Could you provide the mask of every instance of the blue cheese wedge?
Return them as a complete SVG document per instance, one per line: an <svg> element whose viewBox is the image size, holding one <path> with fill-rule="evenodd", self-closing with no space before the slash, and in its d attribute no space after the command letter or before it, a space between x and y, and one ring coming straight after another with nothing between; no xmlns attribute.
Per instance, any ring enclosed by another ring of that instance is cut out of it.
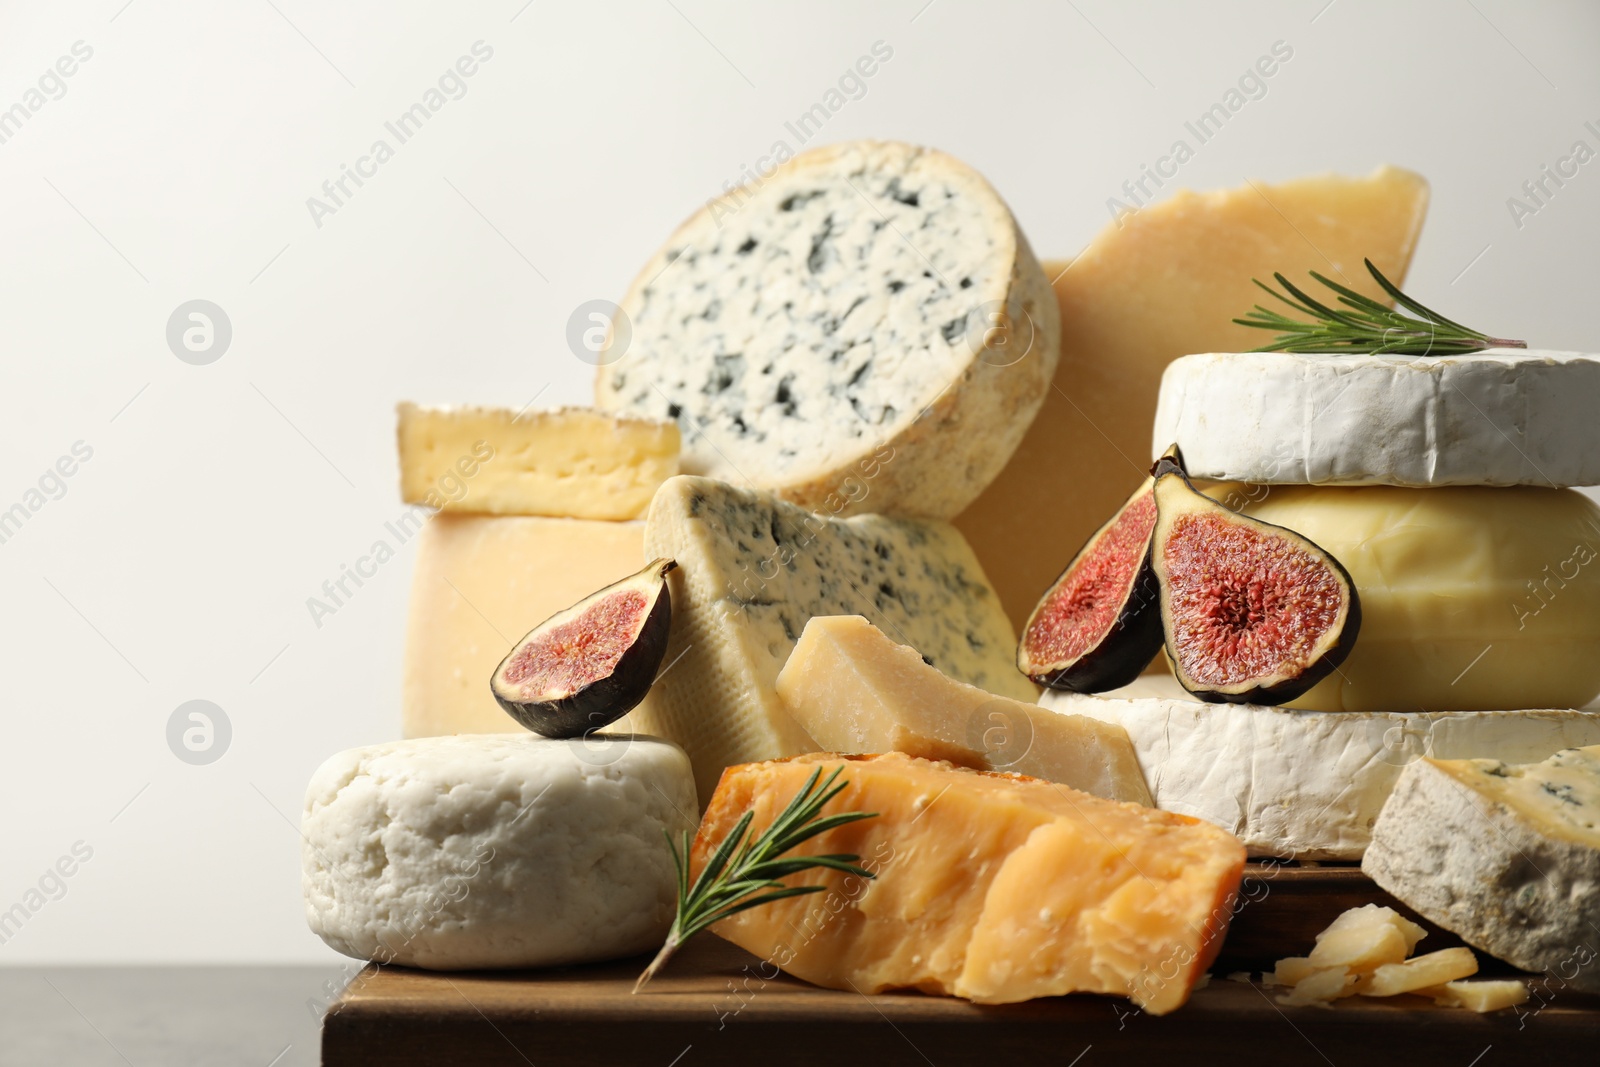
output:
<svg viewBox="0 0 1600 1067"><path fill-rule="evenodd" d="M1541 763L1515 765L1495 759L1423 760L1408 767L1379 816L1361 867L1384 889L1436 924L1457 934L1466 942L1525 970L1548 972L1577 989L1600 993L1600 745L1562 750Z"/></svg>
<svg viewBox="0 0 1600 1067"><path fill-rule="evenodd" d="M961 512L1004 467L1043 401L1059 357L1059 309L1046 277L1006 205L979 174L944 153L899 143L849 142L803 153L760 182L714 201L682 226L640 274L620 304L629 339L615 326L595 384L599 408L677 422L683 435L683 470L767 490L809 508L842 515L865 512L944 519Z"/></svg>
<svg viewBox="0 0 1600 1067"><path fill-rule="evenodd" d="M681 476L669 479L655 497L645 523L645 554L676 559L679 566L669 578L673 612L670 644L649 704L630 715L630 729L670 738L689 751L701 796L709 797L725 766L813 752L819 747L785 711L774 687L779 673L811 617L849 614L863 616L895 640L911 646L944 674L1003 696L1035 701L1039 692L1014 666L1015 635L973 552L957 530L945 523L890 519L872 514L839 520L708 478Z"/></svg>

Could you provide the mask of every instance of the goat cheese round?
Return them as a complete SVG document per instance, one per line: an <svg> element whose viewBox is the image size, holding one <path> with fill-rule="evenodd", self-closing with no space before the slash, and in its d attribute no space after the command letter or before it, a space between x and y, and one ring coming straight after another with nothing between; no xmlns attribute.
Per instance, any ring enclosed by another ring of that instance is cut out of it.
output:
<svg viewBox="0 0 1600 1067"><path fill-rule="evenodd" d="M698 809L689 762L681 748L644 735L599 735L562 742L523 733L422 738L347 750L325 761L309 783L302 822L303 886L308 924L331 948L357 958L431 969L542 967L624 957L660 946L674 914L677 876L667 841L695 828Z"/></svg>
<svg viewBox="0 0 1600 1067"><path fill-rule="evenodd" d="M964 509L1004 467L1044 400L1059 358L1060 311L1048 280L1005 204L978 173L944 153L904 144L859 140L802 153L759 181L711 201L678 230L627 291L600 362L595 395L599 408L678 422L683 436L682 470L772 492L811 510L843 515L865 512L946 520Z"/></svg>
<svg viewBox="0 0 1600 1067"><path fill-rule="evenodd" d="M1237 835L1253 855L1323 861L1360 859L1372 838L1373 825L1406 766L1424 757L1448 759L1488 756L1514 762L1536 761L1566 747L1600 744L1600 713L1562 710L1528 711L1331 713L1252 705L1212 704L1161 695L1178 689L1171 679L1146 678L1128 688L1129 698L1048 692L1039 703L1058 712L1084 715L1122 725L1128 732L1156 807L1206 820Z"/></svg>
<svg viewBox="0 0 1600 1067"><path fill-rule="evenodd" d="M1155 457L1177 441L1192 476L1266 484L1556 486L1600 485L1600 355L1567 352L1494 349L1478 353L1433 357L1256 352L1189 355L1170 363L1162 378L1152 442Z"/></svg>

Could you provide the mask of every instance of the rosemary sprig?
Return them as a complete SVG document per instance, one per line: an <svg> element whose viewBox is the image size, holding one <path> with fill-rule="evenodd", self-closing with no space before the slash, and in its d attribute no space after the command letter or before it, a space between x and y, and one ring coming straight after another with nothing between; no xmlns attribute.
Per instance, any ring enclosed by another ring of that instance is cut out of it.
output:
<svg viewBox="0 0 1600 1067"><path fill-rule="evenodd" d="M823 891L822 885L785 886L779 879L811 868L828 868L870 879L875 875L856 865L859 855L839 854L780 857L797 845L832 828L874 817L877 813L849 812L820 816L822 808L847 787L848 782L834 783L844 767L837 767L819 787L818 781L823 768L819 766L796 796L763 833L747 841L753 813L746 811L715 851L691 888L688 880L690 837L684 832L681 852L668 836L678 876L678 911L662 948L638 980L632 992L637 993L668 961L687 940L707 927L735 913L781 899Z"/></svg>
<svg viewBox="0 0 1600 1067"><path fill-rule="evenodd" d="M1311 270L1311 276L1336 293L1343 310L1316 301L1276 272L1273 277L1290 296L1286 296L1254 278L1256 286L1313 320L1308 322L1292 318L1258 304L1246 317L1232 320L1241 325L1279 331L1279 337L1254 351L1385 354L1424 356L1466 353L1493 347L1526 348L1526 341L1495 338L1445 318L1400 291L1368 259L1363 262L1380 287L1401 307L1419 317L1410 317Z"/></svg>

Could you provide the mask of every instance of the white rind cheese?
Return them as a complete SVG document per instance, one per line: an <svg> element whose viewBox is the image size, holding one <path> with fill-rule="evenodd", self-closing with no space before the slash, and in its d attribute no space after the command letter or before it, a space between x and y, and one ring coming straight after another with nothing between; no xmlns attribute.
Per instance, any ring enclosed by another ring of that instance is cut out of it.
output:
<svg viewBox="0 0 1600 1067"><path fill-rule="evenodd" d="M331 948L356 958L433 969L543 967L624 957L658 947L673 919L676 897L676 872L664 832L676 838L695 827L696 800L688 760L678 747L654 738L620 734L556 742L524 733L420 739L355 748L330 758L315 772L307 790L301 828L305 906L308 924Z"/></svg>
<svg viewBox="0 0 1600 1067"><path fill-rule="evenodd" d="M1545 972L1579 990L1600 994L1600 746L1561 751L1539 764L1512 766L1514 759L1422 760L1408 767L1380 815L1361 868L1378 884L1425 917L1472 945L1525 970Z"/></svg>
<svg viewBox="0 0 1600 1067"><path fill-rule="evenodd" d="M1152 441L1154 457L1177 441L1193 476L1267 484L1557 486L1600 485L1600 356L1585 353L1496 349L1478 353L1432 357L1281 353L1214 353L1186 356L1169 364L1162 379Z"/></svg>
<svg viewBox="0 0 1600 1067"><path fill-rule="evenodd" d="M682 476L669 480L657 494L646 520L645 554L675 559L679 566L669 577L673 615L669 648L648 705L629 715L630 728L670 738L690 752L701 796L709 796L725 766L813 752L818 747L785 711L774 687L778 674L812 616L861 615L897 641L909 644L944 674L1003 696L1033 701L1039 692L1014 666L1015 634L973 553L959 533L946 523L890 519L875 515L833 520L762 494L744 491L711 479Z"/></svg>
<svg viewBox="0 0 1600 1067"><path fill-rule="evenodd" d="M1600 743L1600 713L1575 711L1457 712L1317 712L1251 705L1217 704L1163 697L1112 698L1053 691L1040 702L1056 711L1096 717L1122 725L1130 736L1157 807L1207 820L1237 835L1253 855L1314 860L1359 860L1371 839L1373 824L1405 766L1423 757L1458 758L1491 755L1511 761L1537 760L1566 747ZM1170 680L1148 679L1130 688L1159 689Z"/></svg>
<svg viewBox="0 0 1600 1067"><path fill-rule="evenodd" d="M602 362L595 390L600 408L679 422L684 440L683 469L774 493L814 510L950 518L971 502L1005 465L1043 401L1059 357L1059 309L1047 279L1003 201L980 175L955 159L930 149L888 142L848 142L804 153L759 182L714 201L680 228L634 282L620 305L632 335L625 349L614 326L615 359Z"/></svg>

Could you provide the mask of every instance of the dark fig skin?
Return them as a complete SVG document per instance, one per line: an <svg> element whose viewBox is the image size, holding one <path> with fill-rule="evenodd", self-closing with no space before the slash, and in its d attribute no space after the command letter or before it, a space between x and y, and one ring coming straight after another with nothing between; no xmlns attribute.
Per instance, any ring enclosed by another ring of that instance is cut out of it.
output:
<svg viewBox="0 0 1600 1067"><path fill-rule="evenodd" d="M1095 644L1071 663L1055 671L1028 671L1026 642L1033 619L1031 615L1019 641L1018 666L1033 682L1050 689L1092 694L1116 689L1133 683L1161 651L1164 641L1158 582L1152 564L1149 544L1114 623ZM1106 523L1095 531L1039 600L1042 606L1078 564L1087 551L1126 511L1142 491L1153 491L1153 483L1148 490L1137 490ZM1175 444L1151 467L1152 479L1169 470L1183 471L1182 455Z"/></svg>
<svg viewBox="0 0 1600 1067"><path fill-rule="evenodd" d="M1239 524L1283 533L1315 549L1321 561L1331 569L1348 598L1348 605L1338 640L1315 660L1302 666L1297 673L1275 684L1262 684L1239 690L1210 688L1198 683L1181 669L1173 640L1173 628L1167 622L1165 609L1161 612L1163 628L1166 632L1164 650L1174 676L1186 691L1202 702L1248 704L1272 706L1285 704L1303 695L1337 669L1349 655L1359 634L1362 618L1359 594L1351 575L1337 558L1296 531L1279 525L1240 515L1196 489L1181 467L1163 467L1158 463L1155 473L1158 483L1167 475L1178 478L1191 494L1215 508L1219 514ZM1164 534L1163 524L1159 516L1152 541ZM1152 549L1151 560L1153 565L1155 553ZM1159 509L1161 497L1158 492L1157 499Z"/></svg>
<svg viewBox="0 0 1600 1067"><path fill-rule="evenodd" d="M586 601L639 582L653 571L660 588L638 634L607 676L597 678L561 698L522 702L503 694L495 683L508 660L549 622L543 623L515 644L491 678L491 690L500 706L523 727L551 739L579 738L611 724L635 708L649 692L666 652L672 617L671 595L665 575L677 566L673 560L657 560L638 573L593 594Z"/></svg>

